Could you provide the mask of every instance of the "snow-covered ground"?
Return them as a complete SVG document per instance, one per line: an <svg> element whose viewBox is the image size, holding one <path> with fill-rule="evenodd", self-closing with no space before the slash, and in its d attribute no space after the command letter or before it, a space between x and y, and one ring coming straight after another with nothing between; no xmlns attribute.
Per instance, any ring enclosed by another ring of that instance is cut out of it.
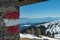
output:
<svg viewBox="0 0 60 40"><path fill-rule="evenodd" d="M42 36L42 39L46 39L53 40L60 40L58 39L52 38L44 36Z"/></svg>
<svg viewBox="0 0 60 40"><path fill-rule="evenodd" d="M33 39L33 38L37 39L41 39L44 40L42 39L54 40L58 40L60 39L51 38L44 36L40 35L41 37L41 38L33 35L31 34L24 34L20 33L20 38L28 38Z"/></svg>
<svg viewBox="0 0 60 40"><path fill-rule="evenodd" d="M24 34L20 33L20 38L32 38L30 39L34 38L38 39L36 38L40 39L40 38L35 36L31 34Z"/></svg>
<svg viewBox="0 0 60 40"><path fill-rule="evenodd" d="M60 34L53 35L56 37L53 38L57 38L60 39Z"/></svg>

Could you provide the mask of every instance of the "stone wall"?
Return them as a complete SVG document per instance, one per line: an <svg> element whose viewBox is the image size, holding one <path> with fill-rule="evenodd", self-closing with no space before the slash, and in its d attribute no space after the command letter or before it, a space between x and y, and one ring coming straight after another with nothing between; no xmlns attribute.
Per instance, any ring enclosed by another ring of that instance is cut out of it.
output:
<svg viewBox="0 0 60 40"><path fill-rule="evenodd" d="M5 21L4 23L4 19L7 19L3 17L6 15L7 11L15 12L19 12L19 6L17 2L19 1L15 0L9 0L11 1L7 0L2 1L4 0L0 0L0 40L20 40L20 36L18 31L18 33L10 34L6 34L7 30L5 29L10 26L6 26ZM8 20L10 20L9 17ZM11 30L13 31L12 28ZM14 16L13 14L12 16ZM10 16L11 16L11 15L10 14ZM15 16L16 16L16 15L15 14ZM18 25L19 25L19 24L18 23Z"/></svg>

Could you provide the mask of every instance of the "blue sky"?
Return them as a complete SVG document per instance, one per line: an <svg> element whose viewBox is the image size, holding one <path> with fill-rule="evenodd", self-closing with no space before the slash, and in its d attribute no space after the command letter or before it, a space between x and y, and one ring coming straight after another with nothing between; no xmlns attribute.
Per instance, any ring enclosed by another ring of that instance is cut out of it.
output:
<svg viewBox="0 0 60 40"><path fill-rule="evenodd" d="M37 3L30 5L20 7L20 17L23 18L37 18L50 17L60 17L60 0L49 0L49 1Z"/></svg>

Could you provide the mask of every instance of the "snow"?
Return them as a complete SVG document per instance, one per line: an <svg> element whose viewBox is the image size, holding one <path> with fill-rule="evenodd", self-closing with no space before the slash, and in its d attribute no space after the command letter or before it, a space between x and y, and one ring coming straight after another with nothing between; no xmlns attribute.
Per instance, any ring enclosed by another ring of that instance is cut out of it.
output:
<svg viewBox="0 0 60 40"><path fill-rule="evenodd" d="M46 39L53 40L60 40L58 39L52 38L44 36L42 36L42 39Z"/></svg>
<svg viewBox="0 0 60 40"><path fill-rule="evenodd" d="M41 24L37 25L34 27L39 27L40 25Z"/></svg>
<svg viewBox="0 0 60 40"><path fill-rule="evenodd" d="M56 38L60 39L60 34L56 34L54 35L55 37L53 38Z"/></svg>
<svg viewBox="0 0 60 40"><path fill-rule="evenodd" d="M42 24L47 28L49 24L50 23L44 23L46 24Z"/></svg>
<svg viewBox="0 0 60 40"><path fill-rule="evenodd" d="M46 31L47 34L48 30L52 35L54 32L54 37L56 38L60 38L60 20L55 21L50 22L49 26L50 25ZM55 26L55 24L56 24L56 25ZM51 25L52 25L52 26L51 27Z"/></svg>
<svg viewBox="0 0 60 40"><path fill-rule="evenodd" d="M21 34L20 32L20 38L30 38L30 39L34 38L38 39L36 38L40 39L42 39L31 34Z"/></svg>
<svg viewBox="0 0 60 40"><path fill-rule="evenodd" d="M41 24L34 26L36 27L40 27L38 26L44 25L47 29L47 27L49 24L50 23L46 23L45 24Z"/></svg>
<svg viewBox="0 0 60 40"><path fill-rule="evenodd" d="M26 26L32 26L30 25L23 25Z"/></svg>
<svg viewBox="0 0 60 40"><path fill-rule="evenodd" d="M34 39L32 38L39 39L44 39L55 40L60 40L58 39L51 38L44 36L41 35L40 34L41 38L33 35L31 34L24 34L20 33L20 38L27 38Z"/></svg>

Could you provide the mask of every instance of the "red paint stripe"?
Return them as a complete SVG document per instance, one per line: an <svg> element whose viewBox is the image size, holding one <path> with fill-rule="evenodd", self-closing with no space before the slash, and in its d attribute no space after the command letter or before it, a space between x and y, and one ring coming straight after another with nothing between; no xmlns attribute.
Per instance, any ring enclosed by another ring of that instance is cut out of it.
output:
<svg viewBox="0 0 60 40"><path fill-rule="evenodd" d="M15 12L9 11L7 11L4 17L6 19L18 19L19 17L19 12L13 11Z"/></svg>
<svg viewBox="0 0 60 40"><path fill-rule="evenodd" d="M19 28L20 30L19 26L9 26L11 27L6 27L6 31L7 29L6 33L8 34L12 34L19 33L20 32Z"/></svg>

